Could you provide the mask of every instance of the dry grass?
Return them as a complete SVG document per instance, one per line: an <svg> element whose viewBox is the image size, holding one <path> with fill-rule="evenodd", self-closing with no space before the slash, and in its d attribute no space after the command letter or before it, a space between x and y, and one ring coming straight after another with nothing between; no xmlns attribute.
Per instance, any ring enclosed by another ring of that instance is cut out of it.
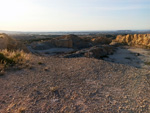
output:
<svg viewBox="0 0 150 113"><path fill-rule="evenodd" d="M9 51L5 49L6 50L0 50L0 72L6 69L7 68L14 66L14 65L19 66L23 65L24 64L28 61L29 61L30 57L30 55L26 53L25 53L22 51Z"/></svg>
<svg viewBox="0 0 150 113"><path fill-rule="evenodd" d="M25 113L26 108L24 107L20 107L22 108L19 108L17 113Z"/></svg>
<svg viewBox="0 0 150 113"><path fill-rule="evenodd" d="M40 65L44 64L42 62L38 62L39 66Z"/></svg>
<svg viewBox="0 0 150 113"><path fill-rule="evenodd" d="M56 86L54 87L50 87L50 89L53 93L54 92L58 90L60 88Z"/></svg>

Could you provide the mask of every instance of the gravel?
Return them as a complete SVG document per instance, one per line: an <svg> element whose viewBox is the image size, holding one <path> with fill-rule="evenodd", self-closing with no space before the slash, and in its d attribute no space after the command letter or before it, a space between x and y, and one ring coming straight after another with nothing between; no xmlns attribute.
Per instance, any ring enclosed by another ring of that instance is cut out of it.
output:
<svg viewBox="0 0 150 113"><path fill-rule="evenodd" d="M150 112L150 87L149 89L150 83L150 71L143 69L139 69L131 66L109 62L101 60L90 58L63 58L45 57L33 56L31 63L32 68L27 68L20 70L15 71L11 70L7 71L4 76L0 76L0 113L12 112L29 113L64 113L68 112L73 113L97 113L120 112L124 113L131 112L143 112L147 113ZM41 62L40 66L38 62Z"/></svg>

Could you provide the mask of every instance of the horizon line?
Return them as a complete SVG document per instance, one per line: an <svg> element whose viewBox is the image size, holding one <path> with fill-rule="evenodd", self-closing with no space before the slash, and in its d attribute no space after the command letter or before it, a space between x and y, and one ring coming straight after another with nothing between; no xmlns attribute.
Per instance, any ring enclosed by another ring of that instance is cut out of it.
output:
<svg viewBox="0 0 150 113"><path fill-rule="evenodd" d="M138 29L134 30L130 29L123 29L119 30L115 29L117 30L76 30L68 31L70 30L66 31L68 30L61 31L63 30L58 31L60 30L56 31L46 31L48 30L42 31L43 30L39 31L38 30L36 31L26 31L22 30L24 31L12 30L0 30L0 32L100 32L113 31L149 31L150 29L140 29L142 30Z"/></svg>

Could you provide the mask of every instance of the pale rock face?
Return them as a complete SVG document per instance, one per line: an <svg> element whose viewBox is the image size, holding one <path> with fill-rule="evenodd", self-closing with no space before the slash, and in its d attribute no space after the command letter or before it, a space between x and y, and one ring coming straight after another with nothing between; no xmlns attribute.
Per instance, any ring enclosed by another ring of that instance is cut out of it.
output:
<svg viewBox="0 0 150 113"><path fill-rule="evenodd" d="M52 42L53 42L55 46L59 47L70 48L78 48L76 49L84 48L88 46L89 46L89 44L79 37L75 35L68 35L60 37L59 37L53 40Z"/></svg>
<svg viewBox="0 0 150 113"><path fill-rule="evenodd" d="M129 35L118 35L115 40L116 42L123 43L133 46L138 46L143 47L150 48L150 34L137 34L131 35L127 34Z"/></svg>

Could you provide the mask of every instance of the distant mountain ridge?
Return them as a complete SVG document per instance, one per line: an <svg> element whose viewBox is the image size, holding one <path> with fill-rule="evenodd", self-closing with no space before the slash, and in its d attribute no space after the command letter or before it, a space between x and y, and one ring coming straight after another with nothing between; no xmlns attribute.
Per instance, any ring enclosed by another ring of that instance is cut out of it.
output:
<svg viewBox="0 0 150 113"><path fill-rule="evenodd" d="M115 30L101 31L56 31L50 32L52 31L48 32L42 32L44 31L40 32L35 32L29 31L31 32L21 31L12 31L0 30L0 33L15 34L33 34L48 35L65 35L72 34L79 35L83 35L98 34L150 34L150 30Z"/></svg>

